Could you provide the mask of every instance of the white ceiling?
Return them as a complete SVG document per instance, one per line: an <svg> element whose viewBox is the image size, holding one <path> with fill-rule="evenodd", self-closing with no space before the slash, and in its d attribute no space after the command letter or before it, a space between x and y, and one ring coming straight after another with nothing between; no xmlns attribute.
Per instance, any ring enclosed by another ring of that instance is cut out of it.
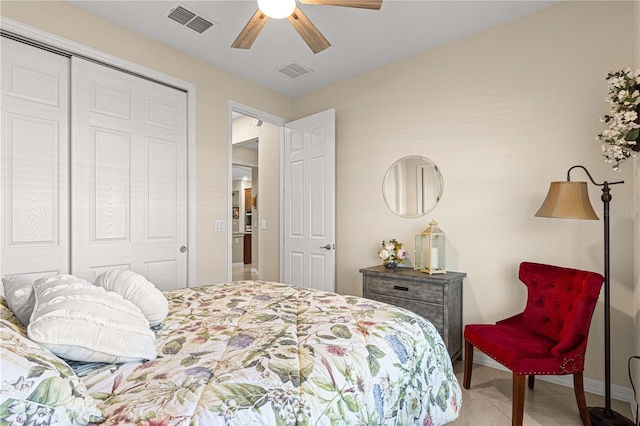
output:
<svg viewBox="0 0 640 426"><path fill-rule="evenodd" d="M212 0L180 1L181 5L218 24L200 34L166 17L168 11L176 5L177 1L95 1L74 0L69 2L87 11L245 78L259 85L293 98L344 79L534 12L558 2L544 1L499 0L481 1L384 0L380 11L330 6L298 4L300 8L333 45L315 56L287 20L269 19L250 50L234 49L230 46L258 7L255 0L216 1ZM291 79L276 70L293 62L314 71L296 79Z"/></svg>

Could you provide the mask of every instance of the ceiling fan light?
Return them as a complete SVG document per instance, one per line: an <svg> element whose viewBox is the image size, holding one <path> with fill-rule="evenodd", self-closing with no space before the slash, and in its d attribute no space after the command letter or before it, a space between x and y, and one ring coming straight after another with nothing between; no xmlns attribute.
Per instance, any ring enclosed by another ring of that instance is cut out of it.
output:
<svg viewBox="0 0 640 426"><path fill-rule="evenodd" d="M271 18L278 19L285 18L291 15L295 9L296 4L295 0L258 0L258 6L261 11L266 15Z"/></svg>

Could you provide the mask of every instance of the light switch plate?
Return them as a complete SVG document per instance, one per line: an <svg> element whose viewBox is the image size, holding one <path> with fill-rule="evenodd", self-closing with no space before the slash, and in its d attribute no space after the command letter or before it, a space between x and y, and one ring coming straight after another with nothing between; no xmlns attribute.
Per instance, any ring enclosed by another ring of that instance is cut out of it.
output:
<svg viewBox="0 0 640 426"><path fill-rule="evenodd" d="M224 232L225 230L225 225L224 220L216 220L215 223L215 231L218 232Z"/></svg>

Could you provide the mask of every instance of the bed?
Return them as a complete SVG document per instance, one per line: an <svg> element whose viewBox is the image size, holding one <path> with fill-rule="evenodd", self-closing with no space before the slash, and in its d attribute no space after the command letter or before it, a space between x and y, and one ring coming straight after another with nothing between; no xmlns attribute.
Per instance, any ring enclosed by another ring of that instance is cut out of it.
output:
<svg viewBox="0 0 640 426"><path fill-rule="evenodd" d="M441 425L457 418L461 405L461 391L441 336L428 321L406 310L371 300L271 282L242 281L164 292L168 304L168 316L153 328L157 353L156 359L113 364L63 361L28 339L25 327L12 314L3 299L1 323L3 354L0 420L7 424L49 424L44 421L56 418L59 424L158 425ZM7 363L18 364L23 357L31 363L12 376L5 373ZM60 379L68 382L67 389L59 383Z"/></svg>

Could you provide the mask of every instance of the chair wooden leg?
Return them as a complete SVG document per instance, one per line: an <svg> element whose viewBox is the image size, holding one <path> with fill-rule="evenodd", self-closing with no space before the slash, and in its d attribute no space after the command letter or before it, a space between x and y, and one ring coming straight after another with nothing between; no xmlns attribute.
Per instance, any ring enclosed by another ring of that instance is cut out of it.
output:
<svg viewBox="0 0 640 426"><path fill-rule="evenodd" d="M531 375L529 376L528 377L528 385L529 389L534 389L535 381L535 375Z"/></svg>
<svg viewBox="0 0 640 426"><path fill-rule="evenodd" d="M584 426L591 426L591 422L589 413L587 408L585 396L584 392L583 377L583 373L581 372L573 375L574 391L581 418Z"/></svg>
<svg viewBox="0 0 640 426"><path fill-rule="evenodd" d="M472 344L465 339L465 349L464 367L463 386L466 390L470 388L470 384L472 372L473 360L473 356L474 348Z"/></svg>
<svg viewBox="0 0 640 426"><path fill-rule="evenodd" d="M512 407L512 426L522 426L523 422L524 405L525 389L525 375L518 375L514 373L513 376L513 384Z"/></svg>

